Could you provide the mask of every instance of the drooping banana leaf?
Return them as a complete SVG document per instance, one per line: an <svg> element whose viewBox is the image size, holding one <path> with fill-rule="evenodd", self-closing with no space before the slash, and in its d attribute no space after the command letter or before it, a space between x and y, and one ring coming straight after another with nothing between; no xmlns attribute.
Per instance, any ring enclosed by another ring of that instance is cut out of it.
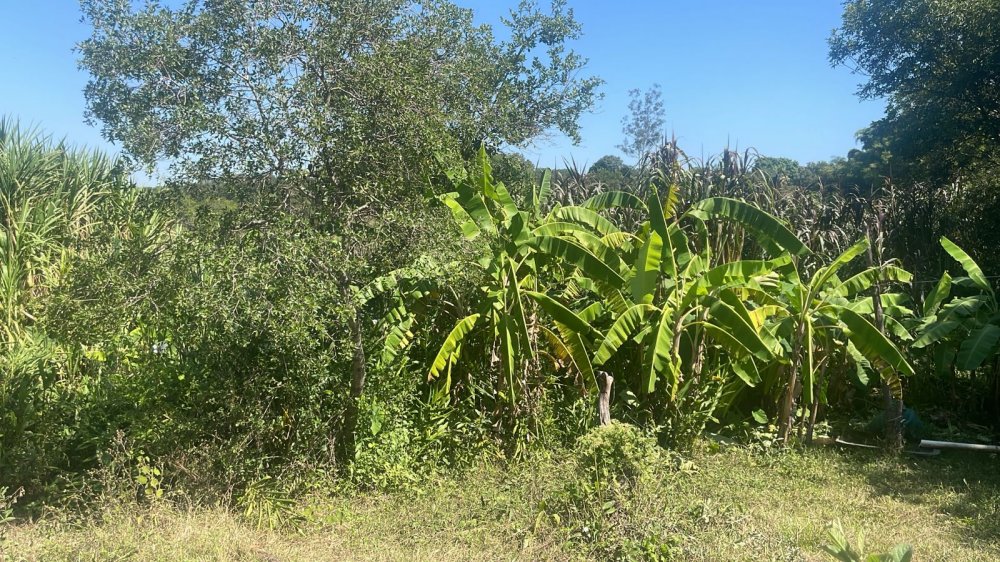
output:
<svg viewBox="0 0 1000 562"><path fill-rule="evenodd" d="M414 335L411 330L416 318L414 314L410 313L406 313L398 321L392 324L386 337L383 345L383 349L380 360L383 365L388 365L394 362L400 352L407 348L412 341Z"/></svg>
<svg viewBox="0 0 1000 562"><path fill-rule="evenodd" d="M931 323L924 328L919 338L913 342L912 347L917 348L923 348L946 337L962 325L961 322L954 320L939 320Z"/></svg>
<svg viewBox="0 0 1000 562"><path fill-rule="evenodd" d="M477 313L468 316L460 320L451 331L439 350L432 363L428 375L428 380L432 381L441 375L443 371L457 361L463 339L472 331L481 315Z"/></svg>
<svg viewBox="0 0 1000 562"><path fill-rule="evenodd" d="M451 211L455 221L462 231L464 237L470 240L476 238L481 232L477 223L461 204L456 200L457 194L446 194L439 197L439 200L443 202Z"/></svg>
<svg viewBox="0 0 1000 562"><path fill-rule="evenodd" d="M869 268L857 274L835 286L830 292L839 296L850 297L868 289L877 282L890 282L909 283L912 279L912 274L904 269L893 266L887 266L883 267L875 267Z"/></svg>
<svg viewBox="0 0 1000 562"><path fill-rule="evenodd" d="M694 204L689 212L704 220L711 216L729 219L739 224L749 231L761 245L765 247L771 255L777 256L782 253L778 248L797 256L808 254L810 250L802 241L777 218L749 204L730 198L717 197L702 200Z"/></svg>
<svg viewBox="0 0 1000 562"><path fill-rule="evenodd" d="M984 361L995 353L1000 336L1000 326L993 324L987 324L977 329L972 331L966 339L960 345L956 362L957 369L971 371L977 369Z"/></svg>
<svg viewBox="0 0 1000 562"><path fill-rule="evenodd" d="M773 356L772 352L764 342L748 318L742 312L735 309L729 304L720 299L712 299L709 309L710 322L717 327L726 331L745 346L751 354L760 359L766 361L770 360Z"/></svg>
<svg viewBox="0 0 1000 562"><path fill-rule="evenodd" d="M661 374L668 377L667 383L671 389L671 397L674 397L679 366L672 354L672 350L674 335L671 315L665 310L660 312L658 322L651 335L647 349L647 357L643 366L643 375L641 387L645 393L650 394L654 392L657 379Z"/></svg>
<svg viewBox="0 0 1000 562"><path fill-rule="evenodd" d="M519 351L526 347L528 351L529 355L533 356L533 351L530 346L531 340L528 332L527 321L522 302L521 292L515 264L512 259L508 259L508 292L507 299L509 306L508 320L512 334L515 338L515 351Z"/></svg>
<svg viewBox="0 0 1000 562"><path fill-rule="evenodd" d="M647 205L638 197L630 193L622 191L607 191L595 195L588 199L583 203L583 207L597 211L614 208L625 208L647 211Z"/></svg>
<svg viewBox="0 0 1000 562"><path fill-rule="evenodd" d="M555 221L574 222L591 228L603 236L620 231L621 230L609 220L593 210L577 206L569 206L556 209L548 216L548 221Z"/></svg>
<svg viewBox="0 0 1000 562"><path fill-rule="evenodd" d="M580 375L583 388L592 393L596 391L596 379L587 353L578 334L569 329L568 335L575 340L573 347L563 340L562 336L542 326L541 331L560 360L573 366L574 370Z"/></svg>
<svg viewBox="0 0 1000 562"><path fill-rule="evenodd" d="M600 367L611 358L626 341L645 326L645 321L659 309L649 304L637 304L628 309L625 313L618 317L608 332L594 356L593 364Z"/></svg>
<svg viewBox="0 0 1000 562"><path fill-rule="evenodd" d="M588 276L596 280L604 281L616 286L623 286L625 282L617 270L577 243L561 237L545 236L537 236L530 243L544 254L555 256L578 268Z"/></svg>
<svg viewBox="0 0 1000 562"><path fill-rule="evenodd" d="M570 329L566 326L559 322L555 322L556 326L563 339L564 343L583 379L584 384L589 392L593 393L597 391L597 384L595 374L590 359L590 351L588 341L579 333Z"/></svg>
<svg viewBox="0 0 1000 562"><path fill-rule="evenodd" d="M893 370L909 375L913 375L914 371L897 347L864 318L848 308L839 308L839 317L846 327L851 341L860 352L871 362L875 363L877 358Z"/></svg>
<svg viewBox="0 0 1000 562"><path fill-rule="evenodd" d="M946 237L942 237L940 240L941 245L949 255L959 262L971 280L980 288L986 292L992 294L993 290L980 267L965 251L951 241Z"/></svg>
<svg viewBox="0 0 1000 562"><path fill-rule="evenodd" d="M596 332L590 324L571 310L556 300L545 294L532 291L524 291L524 294L537 302L546 313L555 321L563 324L576 332L588 336Z"/></svg>

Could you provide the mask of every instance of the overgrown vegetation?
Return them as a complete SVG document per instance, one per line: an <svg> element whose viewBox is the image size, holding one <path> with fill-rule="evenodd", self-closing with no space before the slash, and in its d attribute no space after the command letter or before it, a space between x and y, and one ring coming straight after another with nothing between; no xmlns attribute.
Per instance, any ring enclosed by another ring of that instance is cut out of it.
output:
<svg viewBox="0 0 1000 562"><path fill-rule="evenodd" d="M0 359L0 558L78 558L403 557L410 551L432 559L506 556L643 560L801 558L826 552L851 561L865 554L850 530L863 527L882 553L904 540L921 557L975 560L996 557L998 498L993 458L888 459L796 448L842 435L866 439L895 454L917 433L995 440L1000 402L1000 325L990 239L991 207L974 203L979 193L994 198L994 143L943 168L920 160L898 179L889 173L901 154L876 142L870 129L864 150L842 161L808 164L732 151L698 162L660 134L663 109L658 87L631 105L624 145L638 163L607 156L588 169L539 170L508 150L552 128L577 136L577 117L593 105L599 80L577 75L585 61L566 47L581 30L563 1L544 11L528 1L512 13L504 42L450 2L190 2L182 8L87 0L81 5L94 34L80 46L90 113L127 152L121 161L79 151L9 120L0 121L0 295L4 343ZM882 60L867 42L890 2L850 2L832 45L832 59ZM129 165L171 161L175 180L154 189L137 189L127 181ZM865 92L898 93L897 111L916 93L877 76ZM973 25L958 5L937 3L953 26ZM314 550L333 533L346 535L334 555ZM372 532L403 541L387 552ZM170 538L194 537L190 547L165 546Z"/></svg>

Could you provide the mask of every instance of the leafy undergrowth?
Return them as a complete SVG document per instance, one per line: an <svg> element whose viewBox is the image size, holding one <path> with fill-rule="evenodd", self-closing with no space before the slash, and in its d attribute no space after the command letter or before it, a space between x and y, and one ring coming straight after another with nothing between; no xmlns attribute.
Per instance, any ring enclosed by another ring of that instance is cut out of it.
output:
<svg viewBox="0 0 1000 562"><path fill-rule="evenodd" d="M260 529L232 509L179 507L177 502L153 500L151 505L108 505L84 518L58 511L33 522L15 522L0 530L0 560L525 560L629 559L634 560L831 560L821 549L828 542L827 525L838 518L850 536L863 531L868 551L881 552L900 542L914 545L914 560L984 561L1000 559L1000 459L989 455L946 453L939 457L889 460L872 453L826 449L779 453L709 445L685 459L662 452L637 467L633 462L646 446L611 434L611 450L622 457L605 463L593 455L594 442L572 452L539 454L514 464L486 463L462 473L426 482L406 493L303 498L286 507L290 515L282 529Z"/></svg>

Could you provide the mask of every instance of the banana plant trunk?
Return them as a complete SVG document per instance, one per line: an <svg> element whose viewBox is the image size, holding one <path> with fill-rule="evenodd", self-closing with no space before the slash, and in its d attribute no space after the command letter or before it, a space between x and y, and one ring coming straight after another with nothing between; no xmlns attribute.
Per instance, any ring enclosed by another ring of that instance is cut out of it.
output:
<svg viewBox="0 0 1000 562"><path fill-rule="evenodd" d="M885 451L891 454L897 454L903 450L903 407L902 396L895 398L885 376L880 376L883 404L883 415L885 422ZM872 297L875 328L881 333L885 334L884 323L884 313L881 301L880 283L876 281L873 285ZM872 247L870 243L867 252L869 267L875 267L875 262ZM877 220L877 226L882 222Z"/></svg>
<svg viewBox="0 0 1000 562"><path fill-rule="evenodd" d="M788 446L793 419L793 413L798 383L798 374L801 364L801 355L803 351L803 342L805 335L805 325L806 319L801 318L796 329L793 350L793 358L788 367L788 376L779 415L779 438L784 445Z"/></svg>

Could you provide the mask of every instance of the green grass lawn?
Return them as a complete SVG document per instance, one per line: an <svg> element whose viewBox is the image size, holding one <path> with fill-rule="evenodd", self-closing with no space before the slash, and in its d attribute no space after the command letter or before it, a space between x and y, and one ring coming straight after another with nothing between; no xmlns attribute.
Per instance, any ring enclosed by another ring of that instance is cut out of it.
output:
<svg viewBox="0 0 1000 562"><path fill-rule="evenodd" d="M233 511L219 508L182 508L175 502L151 506L107 506L83 518L60 510L32 522L15 522L5 528L0 560L501 560L655 559L670 560L833 560L822 552L828 522L839 518L850 535L863 530L868 551L884 551L899 541L914 545L914 560L982 561L1000 560L1000 460L994 455L947 452L936 458L886 459L868 451L823 449L782 453L761 453L734 446L716 452L707 447L669 470L658 470L656 477L619 493L586 495L566 484L574 480L574 465L562 454L540 455L509 465L490 462L458 474L438 477L404 493L301 498L288 510L300 523L278 530L259 530Z"/></svg>

